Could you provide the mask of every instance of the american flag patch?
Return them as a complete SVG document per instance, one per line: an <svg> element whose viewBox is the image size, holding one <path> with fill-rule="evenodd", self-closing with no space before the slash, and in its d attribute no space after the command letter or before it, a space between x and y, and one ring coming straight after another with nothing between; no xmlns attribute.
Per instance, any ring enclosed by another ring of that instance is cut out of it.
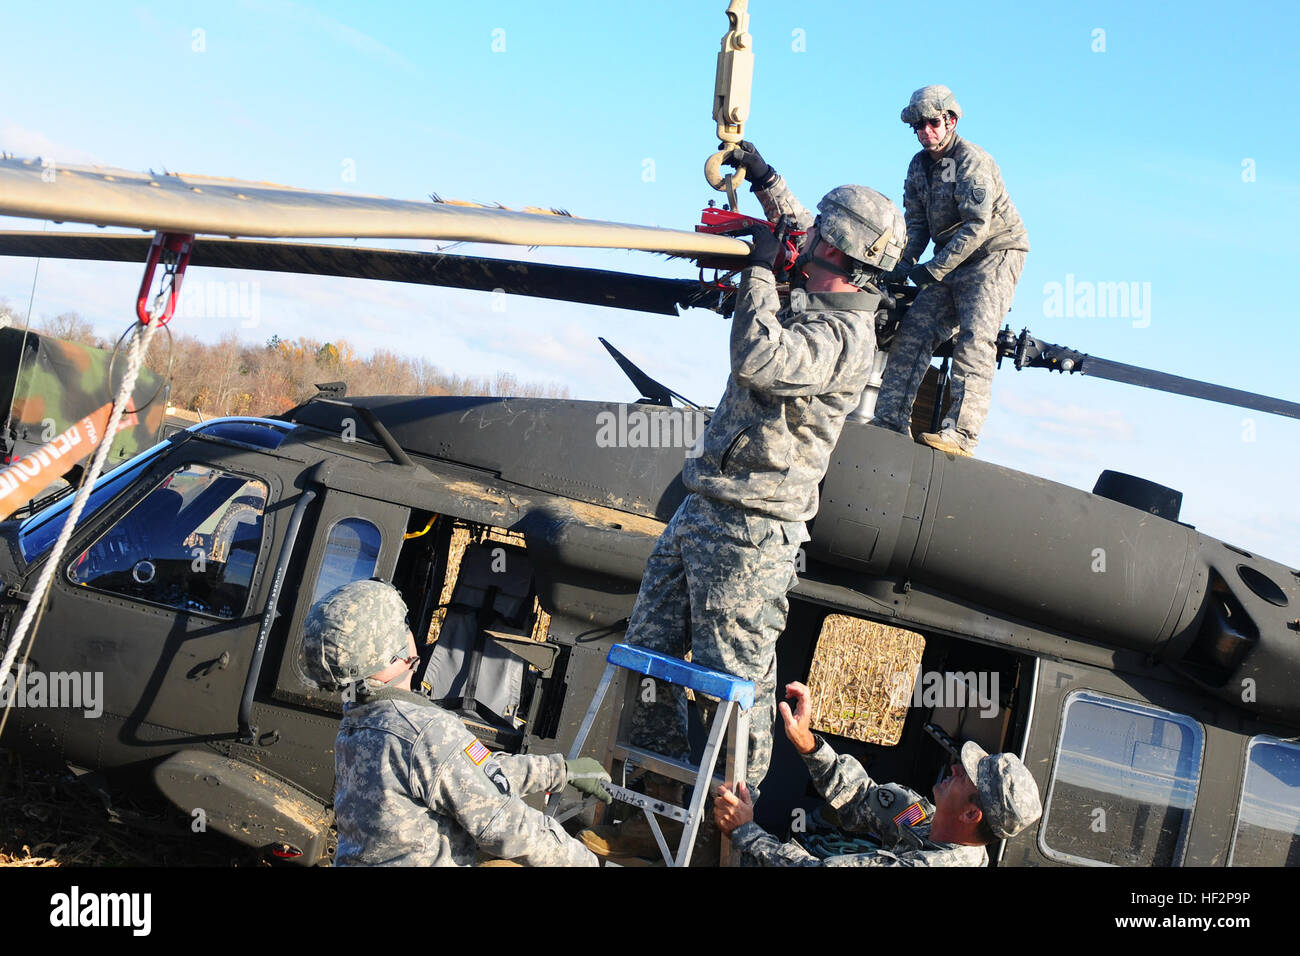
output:
<svg viewBox="0 0 1300 956"><path fill-rule="evenodd" d="M469 747L465 748L465 752L470 759L477 765L481 765L490 755L489 749L483 744L479 740L475 739Z"/></svg>
<svg viewBox="0 0 1300 956"><path fill-rule="evenodd" d="M905 825L909 827L915 826L926 819L925 812L919 803L912 803L892 819L896 825Z"/></svg>

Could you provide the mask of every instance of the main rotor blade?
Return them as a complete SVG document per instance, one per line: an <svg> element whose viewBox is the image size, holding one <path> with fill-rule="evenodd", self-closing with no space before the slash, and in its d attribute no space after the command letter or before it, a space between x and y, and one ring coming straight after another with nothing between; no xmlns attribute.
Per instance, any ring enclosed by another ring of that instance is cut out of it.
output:
<svg viewBox="0 0 1300 956"><path fill-rule="evenodd" d="M1271 414L1300 419L1300 403L1204 382L1086 355L1079 370L1081 374L1250 409Z"/></svg>
<svg viewBox="0 0 1300 956"><path fill-rule="evenodd" d="M323 244L200 237L194 244L190 265L197 266L386 280L483 291L494 291L676 316L679 308L703 304L707 294L697 280L665 278L513 260ZM151 237L114 234L0 231L0 255L47 257L87 260L144 262Z"/></svg>
<svg viewBox="0 0 1300 956"><path fill-rule="evenodd" d="M188 175L143 173L98 167L42 165L41 161L0 156L0 215L215 236L281 238L416 238L523 245L634 249L694 258L703 255L742 257L749 254L749 245L735 238L706 233L491 208L477 208L450 203L401 200L365 195L308 191L272 184Z"/></svg>
<svg viewBox="0 0 1300 956"><path fill-rule="evenodd" d="M1218 385L1100 358L1065 347L1037 339L1025 328L1018 337L1007 327L1000 332L997 342L999 361L1004 357L1014 358L1015 368L1039 367L1061 372L1075 373L1197 398L1282 416L1300 419L1300 403Z"/></svg>

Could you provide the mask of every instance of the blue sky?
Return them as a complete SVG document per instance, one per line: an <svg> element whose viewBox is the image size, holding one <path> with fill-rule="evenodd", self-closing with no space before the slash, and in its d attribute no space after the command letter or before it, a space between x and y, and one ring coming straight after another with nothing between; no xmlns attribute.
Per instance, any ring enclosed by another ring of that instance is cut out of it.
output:
<svg viewBox="0 0 1300 956"><path fill-rule="evenodd" d="M1033 245L1009 321L1043 338L1112 359L1298 400L1290 277L1300 253L1300 149L1288 102L1299 84L1292 49L1300 14L1281 4L1238 13L1207 3L1062 6L928 3L921 11L870 4L750 1L757 68L748 134L808 204L842 181L871 185L900 201L903 172L917 144L897 115L913 88L940 81L952 87L966 111L959 131L994 154ZM446 197L565 207L578 216L689 228L713 193L702 180L702 163L715 146L709 103L725 2L357 4L246 0L219 4L61 5L57 19L34 5L7 5L0 16L9 80L0 90L0 150L61 160L221 175L409 198ZM336 279L210 272L189 281L258 281L259 321L203 320L184 329L211 339L232 330L248 340L309 335L423 355L452 371L564 382L578 398L632 399L635 395L595 339L604 334L652 374L699 402L717 401L726 375L726 323L704 312L673 319L514 298L498 313L487 295ZM1300 423L1094 380L1003 370L979 456L1088 489L1103 467L1137 473L1185 491L1183 519L1250 550L1300 565L1300 522L1293 501L1300 456ZM137 267L44 261L33 307L37 318L76 308L114 338L129 319ZM1073 282L1127 282L1150 294L1148 318L1045 315L1048 287ZM501 249L490 254L669 275L690 275L684 265L632 252ZM34 262L0 259L0 298L25 311ZM746 191L741 211L759 209Z"/></svg>

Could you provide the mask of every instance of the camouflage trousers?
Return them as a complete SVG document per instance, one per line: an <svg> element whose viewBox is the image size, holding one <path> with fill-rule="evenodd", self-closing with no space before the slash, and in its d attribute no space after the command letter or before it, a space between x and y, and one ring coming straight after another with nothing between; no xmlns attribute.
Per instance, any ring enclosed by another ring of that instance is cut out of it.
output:
<svg viewBox="0 0 1300 956"><path fill-rule="evenodd" d="M694 493L685 499L661 535L648 562L627 632L627 642L681 658L690 649L694 663L749 679L755 683L755 704L750 713L747 782L755 794L770 765L776 689L776 643L785 626L789 606L786 592L795 584L794 560L800 544L809 539L803 523L783 521ZM631 717L631 743L681 760L689 757L686 700L681 687L655 680L653 702L638 698Z"/></svg>
<svg viewBox="0 0 1300 956"><path fill-rule="evenodd" d="M996 340L1003 317L1008 313L1027 253L1016 249L991 253L977 262L960 265L940 282L932 283L918 293L901 324L889 354L875 410L876 422L908 435L913 402L936 348L955 336L950 389L951 403L941 428L955 428L966 447L974 447L988 413L996 354Z"/></svg>

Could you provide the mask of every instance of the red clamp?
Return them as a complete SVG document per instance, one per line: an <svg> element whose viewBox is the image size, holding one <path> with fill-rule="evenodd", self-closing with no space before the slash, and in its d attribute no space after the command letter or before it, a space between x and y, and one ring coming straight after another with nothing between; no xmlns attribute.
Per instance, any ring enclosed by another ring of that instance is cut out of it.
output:
<svg viewBox="0 0 1300 956"><path fill-rule="evenodd" d="M173 316L184 274L189 261L194 242L194 235L188 234L157 232L154 236L149 249L146 266L137 301L137 315L141 324L148 325L154 317L163 325L167 324ZM156 318L149 313L148 300L157 267L161 263L164 269L164 275L157 298L167 295L166 307ZM170 290L165 289L170 280Z"/></svg>
<svg viewBox="0 0 1300 956"><path fill-rule="evenodd" d="M701 223L695 226L695 231L712 234L733 235L746 233L756 227L764 227L775 232L777 223L709 205L702 210ZM776 263L777 274L782 277L798 257L797 240L805 235L805 231L792 229L787 232L783 250ZM698 264L706 268L731 269L737 268L734 261L701 257Z"/></svg>

